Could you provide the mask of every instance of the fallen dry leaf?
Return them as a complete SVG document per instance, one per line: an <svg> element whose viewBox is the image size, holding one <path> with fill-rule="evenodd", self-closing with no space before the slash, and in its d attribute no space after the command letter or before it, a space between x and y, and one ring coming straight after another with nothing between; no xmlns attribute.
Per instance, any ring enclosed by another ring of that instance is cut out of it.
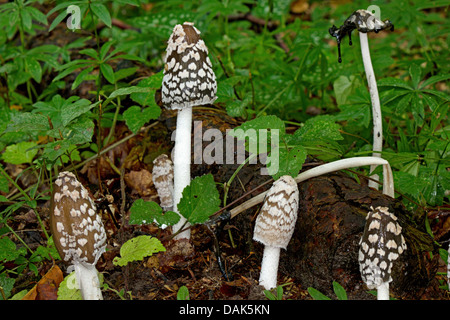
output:
<svg viewBox="0 0 450 320"><path fill-rule="evenodd" d="M63 280L63 274L60 268L56 265L54 265L41 279L21 300L57 300L57 291L60 284Z"/></svg>

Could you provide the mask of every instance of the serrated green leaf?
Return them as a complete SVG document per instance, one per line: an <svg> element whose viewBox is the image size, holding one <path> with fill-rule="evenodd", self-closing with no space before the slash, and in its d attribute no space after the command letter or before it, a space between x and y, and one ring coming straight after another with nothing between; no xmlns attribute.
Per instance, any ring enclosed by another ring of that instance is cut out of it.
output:
<svg viewBox="0 0 450 320"><path fill-rule="evenodd" d="M287 151L285 148L279 150L279 166L278 171L276 167L272 162L268 168L268 173L276 180L284 175L289 175L293 177L297 176L302 167L307 155L307 151L301 146L296 146Z"/></svg>
<svg viewBox="0 0 450 320"><path fill-rule="evenodd" d="M156 202L152 201L144 201L143 199L139 199L135 201L130 209L130 213L129 224L132 225L136 224L137 225L156 223L160 226L166 225L167 226L176 224L180 219L180 217L177 213L170 211L164 213L162 209Z"/></svg>
<svg viewBox="0 0 450 320"><path fill-rule="evenodd" d="M207 174L205 175L194 178L188 186L183 190L181 199L178 205L178 211L183 216L192 224L203 223L213 214L219 210L220 200L218 192L212 174Z"/></svg>
<svg viewBox="0 0 450 320"><path fill-rule="evenodd" d="M1 238L0 239L0 261L1 263L9 261L13 261L19 257L19 256L27 254L26 253L26 249L23 247L18 249L15 243L7 237L3 237Z"/></svg>
<svg viewBox="0 0 450 320"><path fill-rule="evenodd" d="M228 135L235 137L239 140L245 141L246 150L254 154L258 154L262 152L270 152L271 146L271 140L272 134L276 134L281 142L285 136L285 126L284 121L273 115L269 115L267 116L262 116L246 122L239 126L227 132Z"/></svg>
<svg viewBox="0 0 450 320"><path fill-rule="evenodd" d="M162 71L147 78L142 80L138 83L137 87L141 88L145 88L148 90L137 92L131 93L131 99L136 102L143 106L157 106L155 100L155 96L156 90L160 88L162 84L163 73Z"/></svg>
<svg viewBox="0 0 450 320"><path fill-rule="evenodd" d="M12 164L16 164L31 163L34 157L38 151L37 149L31 149L36 146L37 146L37 142L28 142L25 141L15 144L7 146L5 151L2 155L2 159L6 162Z"/></svg>
<svg viewBox="0 0 450 320"><path fill-rule="evenodd" d="M89 100L85 99L81 99L71 103L66 103L62 106L61 110L62 114L61 116L62 120L62 125L65 127L75 119L86 113L93 108L99 104L99 102L92 104Z"/></svg>
<svg viewBox="0 0 450 320"><path fill-rule="evenodd" d="M157 252L166 251L164 247L158 239L147 235L143 235L131 239L124 243L120 249L120 257L114 257L113 264L117 266L125 266L127 263L135 261L142 261L146 257L150 256Z"/></svg>
<svg viewBox="0 0 450 320"><path fill-rule="evenodd" d="M142 126L149 121L153 119L157 119L161 113L161 109L157 106L152 106L145 108L141 109L141 107L137 106L130 106L123 114L123 116L127 126L133 133L137 133Z"/></svg>
<svg viewBox="0 0 450 320"><path fill-rule="evenodd" d="M13 115L11 121L6 128L5 132L19 132L25 134L37 134L43 132L45 132L50 129L49 123L47 117L43 115L39 114L34 114L27 112L23 112L25 113L20 113Z"/></svg>
<svg viewBox="0 0 450 320"><path fill-rule="evenodd" d="M339 131L340 129L340 125L336 123L332 116L326 115L322 116L317 116L309 119L305 122L304 126L298 129L293 135L291 141L294 141L298 144L302 144L303 142L307 142L321 140L330 141L339 140L343 139Z"/></svg>
<svg viewBox="0 0 450 320"><path fill-rule="evenodd" d="M0 274L0 287L2 288L3 294L0 294L0 300L4 300L3 295L4 294L6 298L9 298L11 295L12 290L14 286L15 280L16 279L11 278L6 275L6 273L2 273L4 274Z"/></svg>

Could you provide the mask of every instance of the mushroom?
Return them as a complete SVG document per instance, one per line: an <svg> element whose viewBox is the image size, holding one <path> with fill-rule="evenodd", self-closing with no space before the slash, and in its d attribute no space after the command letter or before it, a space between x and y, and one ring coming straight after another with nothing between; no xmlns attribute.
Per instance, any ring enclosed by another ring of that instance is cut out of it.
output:
<svg viewBox="0 0 450 320"><path fill-rule="evenodd" d="M382 119L379 96L374 72L371 60L367 34L369 32L373 32L378 33L379 31L387 29L394 30L394 25L388 20L382 21L369 11L365 10L356 10L350 17L346 19L343 25L338 29L334 24L329 30L330 35L336 38L338 45L338 60L341 64L340 42L347 34L349 38L349 44L352 45L351 34L354 29L359 30L362 57L370 94L372 104L373 124L373 156L377 157L381 157L383 139L382 124ZM369 187L377 189L378 187L377 183L373 181L369 181ZM373 174L372 178L378 181L378 176ZM377 166L371 166L371 173Z"/></svg>
<svg viewBox="0 0 450 320"><path fill-rule="evenodd" d="M69 172L61 172L54 183L50 209L51 217L51 229L55 245L63 261L69 265L68 272L75 270L76 276L81 293L84 300L101 300L102 296L97 271L95 266L98 260L106 248L106 235L101 218L97 213L95 205L88 192L84 187L76 178L74 174Z"/></svg>
<svg viewBox="0 0 450 320"><path fill-rule="evenodd" d="M269 190L265 198L264 203L256 220L255 225L253 239L265 245L264 249L259 282L265 289L269 290L277 286L277 275L281 248L286 249L294 231L298 213L299 192L296 181L290 176L286 175L278 179Z"/></svg>
<svg viewBox="0 0 450 320"><path fill-rule="evenodd" d="M406 250L406 243L401 233L402 229L398 223L395 215L390 212L388 208L379 206L374 209L371 206L371 211L367 214L365 228L361 239L358 260L359 260L361 276L369 289L377 289L377 300L389 300L389 282L392 282L391 272L394 261Z"/></svg>
<svg viewBox="0 0 450 320"><path fill-rule="evenodd" d="M300 183L311 178L337 171L361 166L382 165L383 167L383 194L394 197L394 184L392 172L389 162L384 159L376 157L353 157L335 161L330 163L323 164L300 173L295 179L295 183ZM264 200L268 193L268 190L248 200L236 207L230 210L230 218L233 218L240 213L264 201Z"/></svg>
<svg viewBox="0 0 450 320"><path fill-rule="evenodd" d="M174 189L173 202L175 211L179 213L177 206L181 198L183 189L190 184L191 144L192 106L211 104L217 99L216 95L217 87L216 78L208 54L208 50L204 42L200 37L200 32L190 21L175 26L169 39L166 52L164 74L162 85L162 103L166 108L178 110L175 141L174 164ZM182 215L180 221L172 227L175 234L186 224L186 219ZM190 238L190 231L189 229L178 234L174 239Z"/></svg>
<svg viewBox="0 0 450 320"><path fill-rule="evenodd" d="M174 190L173 181L174 176L173 167L173 163L166 154L162 154L153 161L152 179L157 191L158 195L160 199L160 205L164 211L168 211L173 209L173 188Z"/></svg>

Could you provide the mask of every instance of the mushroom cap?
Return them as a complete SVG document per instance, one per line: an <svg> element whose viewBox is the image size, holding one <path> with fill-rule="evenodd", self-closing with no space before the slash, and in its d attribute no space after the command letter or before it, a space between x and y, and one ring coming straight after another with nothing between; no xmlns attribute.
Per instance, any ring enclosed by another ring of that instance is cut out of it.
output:
<svg viewBox="0 0 450 320"><path fill-rule="evenodd" d="M387 207L376 207L374 210L371 206L371 210L367 215L365 228L360 243L359 255L358 257L362 279L367 285L369 289L373 289L385 282L392 282L391 271L393 263L406 248L406 243L401 233L402 229L397 220L396 216L390 212Z"/></svg>
<svg viewBox="0 0 450 320"><path fill-rule="evenodd" d="M380 30L389 29L393 30L394 27L392 23L388 20L383 21L377 18L372 12L362 9L355 11L343 24L349 27L346 28L352 27L360 32L366 33L369 32L379 32Z"/></svg>
<svg viewBox="0 0 450 320"><path fill-rule="evenodd" d="M157 190L158 195L160 199L160 203L161 207L166 208L173 207L173 195L174 183L173 185L174 174L173 163L166 154L162 154L153 161L152 179L155 186Z"/></svg>
<svg viewBox="0 0 450 320"><path fill-rule="evenodd" d="M76 178L74 174L69 172L61 172L54 183L51 204L51 229L53 236L55 245L63 261L70 265L74 265L79 263L95 265L106 247L106 235L101 218L97 213L95 205L88 192L80 182Z"/></svg>
<svg viewBox="0 0 450 320"><path fill-rule="evenodd" d="M204 42L200 37L200 31L190 22L184 22L183 26L179 24L174 27L173 32L169 39L166 53L164 75L162 85L162 103L166 108L178 110L194 106L208 104L212 104L217 98L216 94L217 88L216 78L208 54L208 50Z"/></svg>
<svg viewBox="0 0 450 320"><path fill-rule="evenodd" d="M255 223L253 240L258 241L267 246L276 247L286 249L294 231L295 225L297 219L298 211L299 193L297 184L291 176L286 175L281 177L275 182L266 195L263 205Z"/></svg>

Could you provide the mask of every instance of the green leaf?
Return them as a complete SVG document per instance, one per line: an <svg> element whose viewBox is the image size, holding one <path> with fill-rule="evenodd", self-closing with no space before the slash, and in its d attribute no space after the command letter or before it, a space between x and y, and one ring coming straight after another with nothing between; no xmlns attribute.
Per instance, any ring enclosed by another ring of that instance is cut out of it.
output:
<svg viewBox="0 0 450 320"><path fill-rule="evenodd" d="M57 300L83 300L82 297L80 290L79 290L77 281L75 271L74 271L67 275L64 279L60 284L58 288L57 297L58 295Z"/></svg>
<svg viewBox="0 0 450 320"><path fill-rule="evenodd" d="M162 110L157 106L156 107L152 106L142 109L138 106L130 106L123 114L123 116L127 126L133 133L137 133L142 126L150 120L158 118Z"/></svg>
<svg viewBox="0 0 450 320"><path fill-rule="evenodd" d="M17 248L16 244L7 237L4 237L0 238L0 263L6 262L9 261L13 261L19 257L19 256L24 255L26 254L26 250L24 247L17 249Z"/></svg>
<svg viewBox="0 0 450 320"><path fill-rule="evenodd" d="M107 63L104 63L100 64L100 69L102 73L102 74L109 83L113 84L115 83L114 72L113 68L108 64Z"/></svg>
<svg viewBox="0 0 450 320"><path fill-rule="evenodd" d="M146 257L150 256L157 252L166 251L164 247L158 239L150 236L142 235L131 239L124 243L120 249L120 257L114 257L113 264L117 266L125 266L127 263L135 261L142 261Z"/></svg>
<svg viewBox="0 0 450 320"><path fill-rule="evenodd" d="M75 90L85 79L88 75L89 73L93 71L94 67L88 67L80 72L77 76L72 84L71 89L71 90Z"/></svg>
<svg viewBox="0 0 450 320"><path fill-rule="evenodd" d="M336 100L339 106L347 103L348 98L350 94L354 92L355 88L356 88L361 85L360 80L353 75L349 77L348 77L341 75L340 77L335 80L333 84L334 90L336 96Z"/></svg>
<svg viewBox="0 0 450 320"><path fill-rule="evenodd" d="M42 78L42 69L40 63L35 59L31 57L26 57L25 60L27 67L27 69L30 74L34 80L38 83L40 83Z"/></svg>
<svg viewBox="0 0 450 320"><path fill-rule="evenodd" d="M218 192L212 174L207 174L205 175L194 178L188 186L183 190L181 199L178 205L178 211L183 216L192 224L203 223L213 214L219 210L220 201Z"/></svg>
<svg viewBox="0 0 450 320"><path fill-rule="evenodd" d="M5 132L19 132L23 134L29 133L30 134L36 134L40 133L45 132L50 129L49 123L47 117L43 115L39 114L34 114L27 112L19 113L13 116L11 121L6 128Z"/></svg>
<svg viewBox="0 0 450 320"><path fill-rule="evenodd" d="M189 291L187 287L185 286L181 286L178 291L177 294L177 300L190 300L189 293Z"/></svg>
<svg viewBox="0 0 450 320"><path fill-rule="evenodd" d="M334 292L339 300L348 300L346 291L338 282L334 281L333 281L333 288Z"/></svg>
<svg viewBox="0 0 450 320"><path fill-rule="evenodd" d="M61 109L62 125L65 127L75 119L91 110L91 109L99 104L99 102L92 104L89 100L85 99L81 99L69 104L64 104L62 108Z"/></svg>
<svg viewBox="0 0 450 320"><path fill-rule="evenodd" d="M304 126L297 130L293 135L291 142L294 141L299 144L306 142L316 141L320 139L327 141L342 140L343 138L340 133L340 125L335 122L332 116L326 115L321 116L317 116L309 119L305 122Z"/></svg>
<svg viewBox="0 0 450 320"><path fill-rule="evenodd" d="M331 300L330 298L326 296L322 293L316 289L312 288L313 287L308 287L307 290L308 292L314 300Z"/></svg>
<svg viewBox="0 0 450 320"><path fill-rule="evenodd" d="M109 12L105 5L104 5L100 3L91 3L90 6L94 14L101 20L102 20L110 29L112 25L110 13Z"/></svg>
<svg viewBox="0 0 450 320"><path fill-rule="evenodd" d="M378 87L387 86L400 88L404 88L409 90L413 90L415 89L408 84L408 83L403 80L395 78L384 78L377 81L377 85Z"/></svg>
<svg viewBox="0 0 450 320"><path fill-rule="evenodd" d="M306 160L307 152L302 146L296 146L288 150L284 149L280 149L279 156L279 167L277 171L275 170L277 169L272 162L268 168L268 172L273 178L275 180L284 175L289 175L293 177L296 177L301 169L304 162Z"/></svg>
<svg viewBox="0 0 450 320"><path fill-rule="evenodd" d="M284 121L273 115L269 115L267 116L262 116L246 122L239 126L227 132L228 135L235 137L239 140L246 141L246 150L252 153L257 154L270 151L272 130L278 130L278 134L279 140L284 139L285 133L285 126ZM263 149L260 149L264 143L266 144ZM271 134L268 134L270 130Z"/></svg>
<svg viewBox="0 0 450 320"><path fill-rule="evenodd" d="M7 163L16 164L31 163L34 157L38 151L37 149L30 149L38 145L36 142L28 142L24 141L16 144L11 145L7 146L5 151L2 155L2 159Z"/></svg>
<svg viewBox="0 0 450 320"><path fill-rule="evenodd" d="M9 298L11 295L12 290L14 286L15 280L15 279L7 277L8 276L4 273L2 274L0 274L0 287L1 287L6 298ZM0 294L0 300L4 300L3 296L4 295Z"/></svg>
<svg viewBox="0 0 450 320"><path fill-rule="evenodd" d="M137 199L130 208L130 212L129 225L135 225L150 224L154 222L161 226L175 225L180 219L180 217L177 213L170 211L163 213L162 209L156 202L152 201L145 201L142 199Z"/></svg>
<svg viewBox="0 0 450 320"><path fill-rule="evenodd" d="M409 74L410 74L413 85L414 88L418 88L418 85L421 79L422 71L421 67L418 65L414 63L410 66L409 70Z"/></svg>
<svg viewBox="0 0 450 320"><path fill-rule="evenodd" d="M141 93L137 92L131 94L131 99L136 102L143 106L157 106L155 100L155 96L156 90L160 88L162 84L163 72L160 72L140 81L136 87L148 89L145 91L141 91Z"/></svg>

